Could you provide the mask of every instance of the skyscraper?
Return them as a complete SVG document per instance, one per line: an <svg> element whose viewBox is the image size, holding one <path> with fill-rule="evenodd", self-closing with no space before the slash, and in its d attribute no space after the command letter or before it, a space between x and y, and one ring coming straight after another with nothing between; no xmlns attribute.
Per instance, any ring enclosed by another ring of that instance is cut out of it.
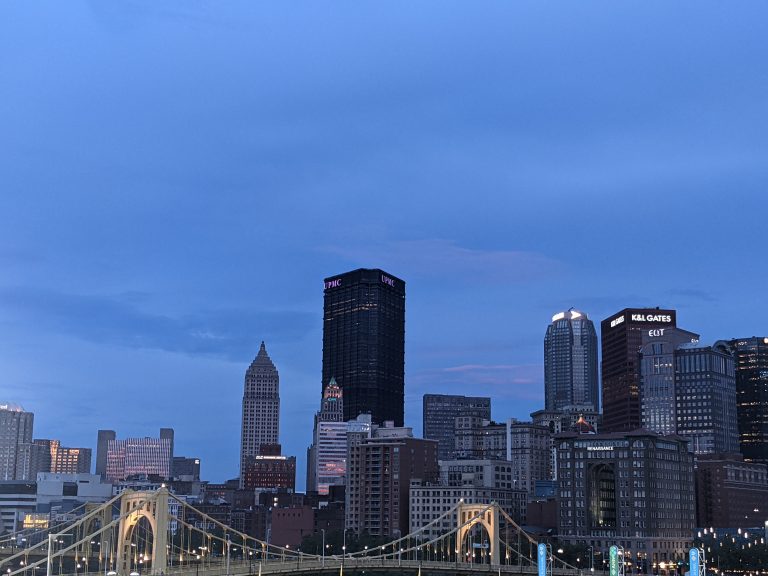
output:
<svg viewBox="0 0 768 576"><path fill-rule="evenodd" d="M0 407L0 480L16 480L21 478L20 445L32 443L34 414L26 411L20 406L4 402Z"/></svg>
<svg viewBox="0 0 768 576"><path fill-rule="evenodd" d="M736 365L737 415L740 447L745 461L768 464L768 337L752 337L732 340L730 344L735 355Z"/></svg>
<svg viewBox="0 0 768 576"><path fill-rule="evenodd" d="M396 426L403 426L404 416L405 282L379 269L359 269L325 279L324 287L323 351L322 386L324 391L333 377L342 390L344 397L344 421L352 420L362 413L371 413L374 424L392 420Z"/></svg>
<svg viewBox="0 0 768 576"><path fill-rule="evenodd" d="M114 439L108 441L105 477L111 481L120 481L135 475L155 475L165 478L171 478L171 465L173 457L173 430L165 428L160 430L160 437L127 438L122 440Z"/></svg>
<svg viewBox="0 0 768 576"><path fill-rule="evenodd" d="M313 444L309 451L310 456L308 464L308 481L307 490L314 490L324 495L329 493L329 486L339 484L343 485L346 469L347 431L348 425L343 419L343 392L332 378L330 384L324 389L321 409L315 416L313 440Z"/></svg>
<svg viewBox="0 0 768 576"><path fill-rule="evenodd" d="M679 328L667 328L665 329L643 331L642 336L642 345L640 351L640 367L641 427L664 435L675 434L677 430L677 421L675 371L675 352L681 344L698 342L699 335Z"/></svg>
<svg viewBox="0 0 768 576"><path fill-rule="evenodd" d="M697 454L732 453L739 451L734 358L730 347L724 342L719 342L712 346L703 346L693 341L679 346L675 353L675 396L677 426L676 433L690 440L690 449Z"/></svg>
<svg viewBox="0 0 768 576"><path fill-rule="evenodd" d="M264 342L262 342L258 353L245 374L244 389L242 408L242 423L240 465L240 477L242 485L248 459L260 455L262 445L274 445L279 443L279 412L280 408L279 387L279 377L277 369L267 353Z"/></svg>
<svg viewBox="0 0 768 576"><path fill-rule="evenodd" d="M107 459L107 454L109 442L116 439L116 432L113 430L98 430L97 441L97 449L96 456L95 473L101 476L102 479L106 479Z"/></svg>
<svg viewBox="0 0 768 576"><path fill-rule="evenodd" d="M490 421L491 417L491 399L487 397L470 397L459 395L425 394L423 398L423 438L438 441L438 460L448 460L454 458L455 450L456 424L456 418L460 416L471 416Z"/></svg>
<svg viewBox="0 0 768 576"><path fill-rule="evenodd" d="M601 431L606 432L615 432L635 430L641 427L640 372L639 352L643 342L643 334L667 329L676 326L676 311L656 308L636 309L627 308L601 321L602 374L602 397L603 421Z"/></svg>
<svg viewBox="0 0 768 576"><path fill-rule="evenodd" d="M577 405L590 412L598 412L599 400L597 346L597 335L593 324L586 314L571 309L554 315L545 335L544 346L545 376L545 410L558 410Z"/></svg>

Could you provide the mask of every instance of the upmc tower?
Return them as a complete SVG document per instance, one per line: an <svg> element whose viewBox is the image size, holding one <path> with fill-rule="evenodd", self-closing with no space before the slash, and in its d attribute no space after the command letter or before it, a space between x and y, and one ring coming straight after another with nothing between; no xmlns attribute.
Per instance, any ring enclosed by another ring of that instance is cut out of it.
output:
<svg viewBox="0 0 768 576"><path fill-rule="evenodd" d="M345 421L355 419L360 413L370 413L374 424L392 420L398 428L404 425L405 282L379 269L359 269L324 279L323 355L322 378L323 393L332 379L342 388L344 401L343 409Z"/></svg>
<svg viewBox="0 0 768 576"><path fill-rule="evenodd" d="M637 309L627 308L601 321L602 381L603 432L618 432L635 430L641 427L640 370L639 352L642 345L644 332L654 335L663 335L663 330L676 327L676 311L656 308L643 308Z"/></svg>

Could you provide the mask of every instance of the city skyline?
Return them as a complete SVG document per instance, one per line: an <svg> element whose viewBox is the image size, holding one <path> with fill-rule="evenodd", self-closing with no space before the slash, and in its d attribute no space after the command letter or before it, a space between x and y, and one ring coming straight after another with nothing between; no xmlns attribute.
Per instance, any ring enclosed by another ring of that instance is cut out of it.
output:
<svg viewBox="0 0 768 576"><path fill-rule="evenodd" d="M370 5L340 5L332 16L313 6L256 5L239 1L220 6L130 0L125 3L5 3L0 20L0 45L7 81L0 92L0 183L0 366L0 398L35 413L35 435L95 449L97 429L112 429L135 438L172 426L178 453L200 456L204 477L220 481L237 476L243 373L264 339L279 370L284 398L280 420L299 424L282 432L283 454L297 455L299 486L321 388L323 277L364 266L390 271L408 282L404 421L419 436L423 393L492 396L494 418L526 418L544 402L542 335L553 314L575 306L597 323L626 306L676 309L680 326L695 328L703 343L768 335L768 313L764 305L764 245L768 87L760 56L768 46L768 8L755 2L728 8L708 2L623 6L492 2L483 6L405 5L389 10Z"/></svg>

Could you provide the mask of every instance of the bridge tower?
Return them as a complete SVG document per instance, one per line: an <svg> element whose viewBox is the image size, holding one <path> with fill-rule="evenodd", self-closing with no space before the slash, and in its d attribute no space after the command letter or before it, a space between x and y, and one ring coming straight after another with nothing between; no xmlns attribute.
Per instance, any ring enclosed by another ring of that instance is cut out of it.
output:
<svg viewBox="0 0 768 576"><path fill-rule="evenodd" d="M500 565L499 520L499 511L498 506L495 502L490 505L484 504L466 504L462 502L458 505L457 514L457 521L458 533L457 531L458 554L462 559L465 546L466 536L472 527L477 524L481 524L487 531L490 550L491 565Z"/></svg>
<svg viewBox="0 0 768 576"><path fill-rule="evenodd" d="M128 576L130 572L131 548L131 539L133 531L142 517L147 519L153 534L151 575L158 575L166 571L167 567L168 501L169 495L167 488L163 487L156 491L138 491L126 490L121 497L121 519L119 525L117 556L117 571L120 576Z"/></svg>
<svg viewBox="0 0 768 576"><path fill-rule="evenodd" d="M76 536L78 540L84 539L86 535L96 531L96 522L100 523L99 529L105 526L112 520L112 506L107 507L103 505L95 503L86 503L84 512L86 516L100 509L99 515L93 517L79 528ZM109 536L106 532L102 532L99 536L99 554L100 558L108 554L110 545ZM92 549L93 545L90 540L85 540L80 546L76 553L90 557L92 554Z"/></svg>

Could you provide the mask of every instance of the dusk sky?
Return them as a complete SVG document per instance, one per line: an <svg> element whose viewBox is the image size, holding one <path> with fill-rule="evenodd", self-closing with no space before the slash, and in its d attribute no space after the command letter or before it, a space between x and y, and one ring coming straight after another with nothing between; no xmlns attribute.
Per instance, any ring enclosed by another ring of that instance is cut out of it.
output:
<svg viewBox="0 0 768 576"><path fill-rule="evenodd" d="M203 478L219 482L237 476L243 375L263 339L280 373L283 453L298 456L297 487L302 488L313 415L320 405L323 277L361 267L380 267L406 281L406 424L421 434L421 399L424 392L491 395L494 419L523 418L543 405L543 336L553 313L574 306L598 322L624 306L677 308L679 326L700 333L703 340L768 334L768 266L768 5L763 2L569 2L563 1L391 2L8 0L0 8L0 397L35 413L35 436L95 448L97 428L115 429L120 437L157 435L160 426L176 429L176 454L201 457Z"/></svg>

